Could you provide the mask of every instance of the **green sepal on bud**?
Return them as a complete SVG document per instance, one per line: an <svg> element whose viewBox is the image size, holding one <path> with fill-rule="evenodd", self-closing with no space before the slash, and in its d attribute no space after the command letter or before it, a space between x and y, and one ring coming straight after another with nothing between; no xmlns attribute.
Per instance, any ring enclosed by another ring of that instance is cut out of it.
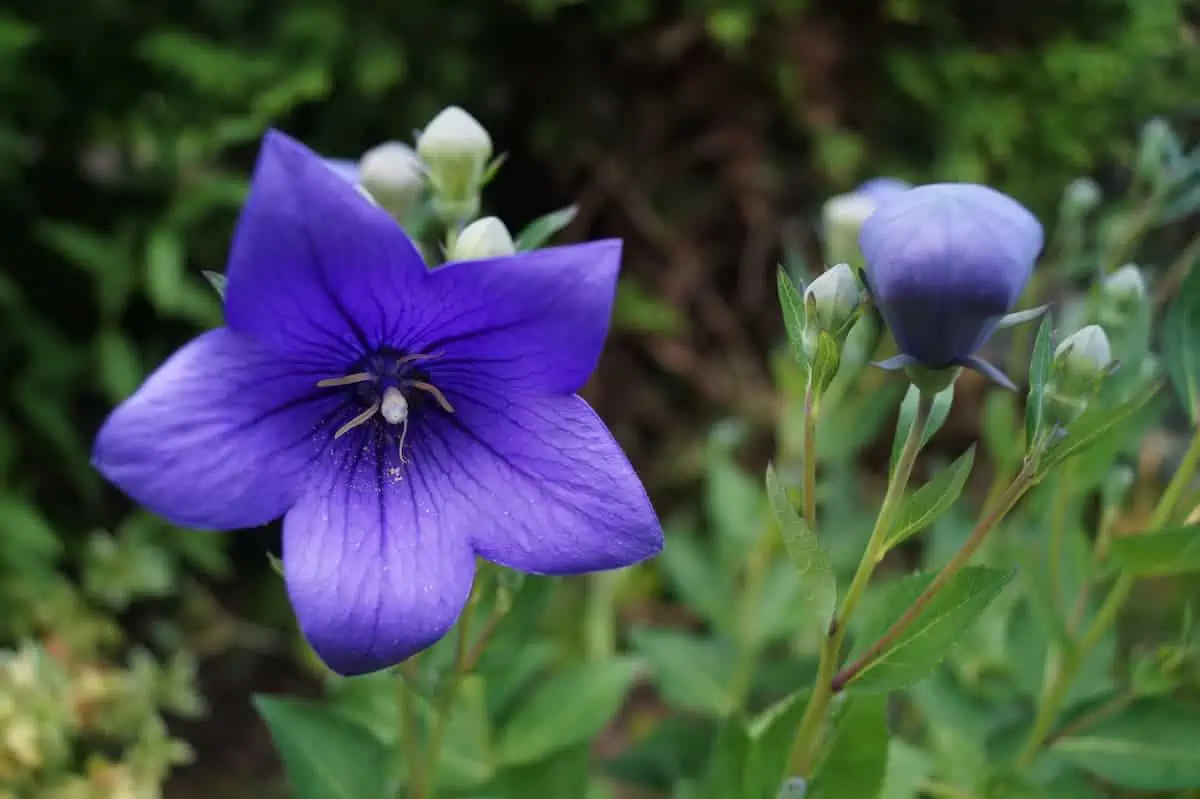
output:
<svg viewBox="0 0 1200 799"><path fill-rule="evenodd" d="M804 291L805 323L807 331L826 331L839 343L843 340L857 318L862 306L862 291L854 270L846 263L839 263L818 276Z"/></svg>
<svg viewBox="0 0 1200 799"><path fill-rule="evenodd" d="M424 164L433 193L434 208L439 217L450 224L460 224L472 218L478 213L480 191L489 176L489 164L493 151L492 140L486 129L466 111L454 105L440 112L417 137L417 153Z"/></svg>
<svg viewBox="0 0 1200 799"><path fill-rule="evenodd" d="M481 260L512 255L516 252L515 244L508 229L501 220L493 216L480 219L470 224L459 233L454 242L452 252L448 253L448 258L453 261Z"/></svg>
<svg viewBox="0 0 1200 799"><path fill-rule="evenodd" d="M1103 328L1093 324L1085 327L1063 340L1055 349L1046 393L1047 409L1053 421L1062 424L1069 423L1086 409L1088 403L1100 388L1102 383L1113 371L1115 366L1109 339Z"/></svg>
<svg viewBox="0 0 1200 799"><path fill-rule="evenodd" d="M372 198L392 216L400 221L408 218L417 205L425 188L424 169L416 152L405 144L398 142L385 142L364 153L359 163L360 184Z"/></svg>

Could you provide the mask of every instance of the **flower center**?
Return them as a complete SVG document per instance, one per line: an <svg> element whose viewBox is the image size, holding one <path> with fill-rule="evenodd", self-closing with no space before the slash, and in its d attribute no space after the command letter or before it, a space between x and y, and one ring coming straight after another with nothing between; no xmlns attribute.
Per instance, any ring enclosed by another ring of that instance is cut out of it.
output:
<svg viewBox="0 0 1200 799"><path fill-rule="evenodd" d="M354 399L361 407L360 412L340 427L334 434L335 439L372 420L378 414L388 426L397 428L401 461L406 462L403 450L413 403L419 399L432 398L444 412L453 413L454 409L441 391L429 381L427 375L417 366L420 362L436 358L441 354L402 354L392 351L381 351L365 358L353 372L344 376L319 380L317 386L321 388L352 388Z"/></svg>

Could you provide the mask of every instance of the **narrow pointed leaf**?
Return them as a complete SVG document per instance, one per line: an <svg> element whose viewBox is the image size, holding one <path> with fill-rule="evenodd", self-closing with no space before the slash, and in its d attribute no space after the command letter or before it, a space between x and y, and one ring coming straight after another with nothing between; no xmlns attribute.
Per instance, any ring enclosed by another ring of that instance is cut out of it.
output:
<svg viewBox="0 0 1200 799"><path fill-rule="evenodd" d="M1053 355L1053 347L1052 318L1047 314L1039 327L1032 351L1029 374L1030 387L1026 403L1025 423L1026 427L1026 449L1031 449L1044 429L1045 423L1045 393L1049 378Z"/></svg>
<svg viewBox="0 0 1200 799"><path fill-rule="evenodd" d="M915 417L920 393L916 386L910 385L901 405L896 432L893 442L889 472L893 472L897 461ZM921 446L924 447L944 424L947 419L953 402L954 387L953 383L936 395L932 402L928 419L921 440Z"/></svg>
<svg viewBox="0 0 1200 799"><path fill-rule="evenodd" d="M929 675L1013 577L1010 572L984 567L966 567L941 589L891 647L857 675L850 685L861 690L888 691L907 687ZM933 578L933 574L922 573L901 579L885 589L875 600L859 631L856 657L886 631L913 603Z"/></svg>
<svg viewBox="0 0 1200 799"><path fill-rule="evenodd" d="M1139 703L1085 731L1057 740L1051 751L1102 780L1115 786L1141 791L1180 791L1200 787L1200 708L1171 697Z"/></svg>
<svg viewBox="0 0 1200 799"><path fill-rule="evenodd" d="M804 346L804 323L805 319L803 297L782 266L777 269L777 286L780 304L789 343L793 355L801 366L805 366L807 361Z"/></svg>
<svg viewBox="0 0 1200 799"><path fill-rule="evenodd" d="M812 799L844 799L848 797L877 797L882 789L888 761L887 698L885 694L849 696L835 714L831 741L828 745L826 755L818 768L808 795Z"/></svg>
<svg viewBox="0 0 1200 799"><path fill-rule="evenodd" d="M735 667L734 652L721 641L703 638L676 631L639 628L631 631L631 642L636 653L644 659L649 666L652 678L658 686L666 702L675 708L711 716L724 716L736 709L737 699L730 691Z"/></svg>
<svg viewBox="0 0 1200 799"><path fill-rule="evenodd" d="M259 696L254 700L257 710L267 724L285 766L293 796L297 799L358 799L384 796L390 777L391 751L365 728L357 725L330 708L305 700Z"/></svg>
<svg viewBox="0 0 1200 799"><path fill-rule="evenodd" d="M749 730L751 745L746 771L746 799L775 799L786 776L787 762L796 729L802 717L811 694L810 689L805 688L776 703L763 712L750 723Z"/></svg>
<svg viewBox="0 0 1200 799"><path fill-rule="evenodd" d="M575 666L552 676L539 687L528 701L519 707L500 734L497 751L498 759L506 765L530 763L589 740L609 723L619 711L637 670L636 664L627 659L614 659Z"/></svg>
<svg viewBox="0 0 1200 799"><path fill-rule="evenodd" d="M1166 575L1200 571L1200 525L1192 525L1184 527L1113 539L1111 551L1112 557L1123 571L1139 576Z"/></svg>
<svg viewBox="0 0 1200 799"><path fill-rule="evenodd" d="M1193 425L1200 425L1200 269L1195 263L1181 287L1163 323L1162 336L1165 362L1168 374L1176 392Z"/></svg>
<svg viewBox="0 0 1200 799"><path fill-rule="evenodd" d="M816 535L809 528L789 498L772 465L768 465L766 480L768 497L786 549L800 577L804 600L797 612L802 612L822 628L827 625L832 617L836 600L836 582L830 562L821 548Z"/></svg>
<svg viewBox="0 0 1200 799"><path fill-rule="evenodd" d="M1161 383L1155 381L1115 407L1107 407L1099 403L1089 408L1069 425L1064 436L1049 447L1038 463L1038 477L1044 476L1049 470L1100 441L1104 436L1138 412L1159 394Z"/></svg>
<svg viewBox="0 0 1200 799"><path fill-rule="evenodd" d="M1048 312L1051 306L1048 304L1033 308L1011 313L1003 317L997 325L995 329L1000 330L1010 328L1040 318Z"/></svg>
<svg viewBox="0 0 1200 799"><path fill-rule="evenodd" d="M520 231L515 241L516 251L521 252L538 249L573 221L578 212L578 206L571 205L545 215L533 221Z"/></svg>
<svg viewBox="0 0 1200 799"><path fill-rule="evenodd" d="M973 445L948 467L941 470L926 484L905 499L899 511L896 522L885 543L884 552L893 548L930 525L956 502L965 487L974 463L975 446Z"/></svg>

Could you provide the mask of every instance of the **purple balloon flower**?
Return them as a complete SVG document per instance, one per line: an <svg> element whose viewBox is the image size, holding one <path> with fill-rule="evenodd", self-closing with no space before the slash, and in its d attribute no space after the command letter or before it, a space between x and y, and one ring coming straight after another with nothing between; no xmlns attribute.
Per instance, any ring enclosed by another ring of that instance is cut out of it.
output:
<svg viewBox="0 0 1200 799"><path fill-rule="evenodd" d="M620 241L611 240L429 269L397 223L300 144L274 130L266 135L230 255L224 327L204 333L167 360L106 422L95 443L94 464L109 479L144 506L180 525L224 529L258 526L283 515L283 573L300 625L317 653L334 670L350 676L398 663L440 639L463 611L474 576L477 556L520 571L558 576L623 567L659 553L663 542L659 521L635 472L601 420L576 393L592 373L606 337L619 267Z"/></svg>
<svg viewBox="0 0 1200 799"><path fill-rule="evenodd" d="M344 179L353 184L359 183L360 177L360 167L358 161L349 159L333 158L322 159L327 166Z"/></svg>
<svg viewBox="0 0 1200 799"><path fill-rule="evenodd" d="M908 190L911 186L906 182L897 178L887 177L880 177L865 181L854 190L853 194L865 196L877 202L881 201L887 198Z"/></svg>
<svg viewBox="0 0 1200 799"><path fill-rule="evenodd" d="M876 304L903 354L889 366L919 365L933 370L962 365L973 368L1004 384L1010 383L999 371L974 355L1017 301L1026 284L1043 245L1043 228L1031 212L1013 199L993 189L979 185L946 183L921 186L890 195L864 225L859 240L865 258L867 279Z"/></svg>

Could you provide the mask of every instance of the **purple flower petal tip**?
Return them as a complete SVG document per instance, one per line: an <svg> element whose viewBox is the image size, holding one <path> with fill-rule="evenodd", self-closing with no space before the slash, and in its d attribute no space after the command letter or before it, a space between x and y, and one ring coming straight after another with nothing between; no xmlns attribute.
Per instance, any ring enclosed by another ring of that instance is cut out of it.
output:
<svg viewBox="0 0 1200 799"><path fill-rule="evenodd" d="M853 193L865 196L877 202L911 189L911 184L897 178L889 177L878 177L866 181L858 186Z"/></svg>
<svg viewBox="0 0 1200 799"><path fill-rule="evenodd" d="M469 595L477 556L529 573L561 575L625 567L657 554L663 546L661 526L641 482L604 423L575 393L591 375L607 335L622 248L615 239L428 269L400 226L308 148L274 130L266 135L230 253L226 299L227 327L205 333L173 355L107 421L96 439L94 463L111 481L144 506L182 525L223 529L256 525L284 516L284 578L303 633L331 669L356 675L396 664L438 640L454 625Z"/></svg>
<svg viewBox="0 0 1200 799"><path fill-rule="evenodd" d="M328 158L324 159L326 165L333 171L351 184L358 184L360 181L360 173L358 161L348 159Z"/></svg>
<svg viewBox="0 0 1200 799"><path fill-rule="evenodd" d="M901 351L928 368L943 368L971 357L979 349L1014 305L1030 277L1044 240L1043 228L1034 215L1016 200L983 185L946 183L921 186L891 196L863 226L860 241L872 294Z"/></svg>

